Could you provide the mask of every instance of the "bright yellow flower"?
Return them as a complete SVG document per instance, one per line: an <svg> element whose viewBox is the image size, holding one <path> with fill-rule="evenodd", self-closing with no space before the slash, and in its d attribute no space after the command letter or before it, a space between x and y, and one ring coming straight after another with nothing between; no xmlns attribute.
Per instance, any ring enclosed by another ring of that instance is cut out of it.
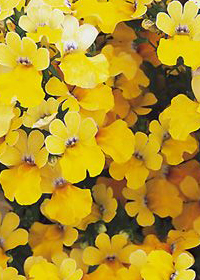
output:
<svg viewBox="0 0 200 280"><path fill-rule="evenodd" d="M183 253L179 255L174 264L173 258L170 254L164 251L160 250L155 250L150 253L147 257L147 263L142 267L141 272L142 278L145 280L161 280L159 279L168 280L170 279L177 280L185 279L190 280L194 280L195 276L195 272L191 269L188 269L194 264L194 260L192 256L186 253Z"/></svg>
<svg viewBox="0 0 200 280"><path fill-rule="evenodd" d="M3 0L0 0L0 20L3 20L8 17L12 15L13 13L13 8L15 8L18 4L21 1L19 0L11 0L7 1Z"/></svg>
<svg viewBox="0 0 200 280"><path fill-rule="evenodd" d="M144 185L147 178L150 170L159 170L161 166L162 162L162 156L158 153L160 149L160 145L154 137L149 136L149 137L145 134L141 132L137 132L135 135L135 151L131 159L126 162L121 164L115 162L111 162L109 170L110 174L113 178L117 180L121 180L125 177L127 180L127 186L130 188L137 189Z"/></svg>
<svg viewBox="0 0 200 280"><path fill-rule="evenodd" d="M102 220L107 223L108 223L115 217L117 208L117 201L113 196L113 191L111 187L106 187L106 185L104 184L97 184L99 185L95 185L92 189L92 193L94 200L93 206L92 207L92 211L89 216L88 216L82 220L80 224L78 226L79 229L85 230L88 224L96 222L100 220Z"/></svg>
<svg viewBox="0 0 200 280"><path fill-rule="evenodd" d="M28 110L24 113L23 118L23 123L26 127L37 128L48 130L49 125L56 117L57 112L58 114L58 109L59 103L56 99L52 98L47 99L49 100L43 100L39 106L28 108Z"/></svg>
<svg viewBox="0 0 200 280"><path fill-rule="evenodd" d="M103 154L100 149L97 145L94 138L97 132L97 126L92 118L81 119L80 115L76 112L68 112L64 117L65 124L59 119L54 120L50 125L49 130L52 135L48 136L45 141L47 149L50 153L59 155L63 155L60 160L60 163L63 175L66 180L72 183L79 182L86 178L86 170L88 170L91 177L93 177L101 173L104 166L105 159Z"/></svg>
<svg viewBox="0 0 200 280"><path fill-rule="evenodd" d="M61 97L58 99L61 101L66 100L62 107L64 111L67 108L69 108L69 111L79 111L79 106L84 109L89 111L104 110L107 112L113 108L114 104L114 100L111 88L107 85L101 84L96 87L92 89L84 89L76 87L73 91L69 92L67 85L65 83L54 77L53 77L47 82L46 86L46 90L48 94Z"/></svg>
<svg viewBox="0 0 200 280"><path fill-rule="evenodd" d="M128 240L127 239L124 235L120 234L115 235L110 239L111 238L107 235L108 234L102 233L97 236L97 237L95 241L95 247L90 246L85 249L83 253L83 262L89 265L96 265L104 263L111 267L116 268L122 267L122 264L130 264L129 257L132 250L132 246L131 244L127 245Z"/></svg>
<svg viewBox="0 0 200 280"><path fill-rule="evenodd" d="M162 114L163 114L163 119L164 121L168 121L169 128L169 132L173 139L183 141L185 141L190 133L199 129L200 127L200 122L199 103L195 102L191 100L186 96L182 94L180 94L175 97L171 100L171 105L164 110Z"/></svg>
<svg viewBox="0 0 200 280"><path fill-rule="evenodd" d="M85 55L86 50L90 47L95 40L98 34L97 29L92 25L88 24L84 24L80 26L78 21L74 16L66 15L63 24L63 31L61 43L56 44L58 48L61 53L61 64L59 65L64 74L65 81L69 84L78 86L84 88L93 88L97 85L107 80L109 75L108 68L108 62L106 58L103 54L99 54L90 58Z"/></svg>
<svg viewBox="0 0 200 280"><path fill-rule="evenodd" d="M200 61L198 61L198 53L200 49L200 42L194 40L199 40L200 36L200 30L199 26L200 20L200 16L197 16L198 11L198 7L191 1L187 1L184 6L184 11L182 5L179 1L173 1L168 4L167 11L168 9L169 17L165 12L158 13L157 18L156 24L159 29L173 37L169 39L161 38L157 51L159 60L164 64L169 65L176 65L177 59L181 56L184 60L185 65L190 66L193 68L198 68Z"/></svg>
<svg viewBox="0 0 200 280"><path fill-rule="evenodd" d="M149 127L149 131L150 131L152 135L154 135L162 147L161 148L161 153L165 156L167 163L172 165L176 165L180 163L184 160L183 156L185 152L192 154L197 150L197 142L195 138L189 135L188 136L185 141L181 141L172 139L169 132L169 119L166 119L162 113L159 116L159 121L154 120L150 123Z"/></svg>
<svg viewBox="0 0 200 280"><path fill-rule="evenodd" d="M72 185L66 180L61 169L58 163L54 166L46 165L41 171L42 175L41 179L41 185L43 192L48 193L52 193L52 197L44 201L42 205L42 211L47 217L60 223L64 225L68 225L77 224L84 218L91 213L92 202L92 198L91 193L89 189L82 189Z"/></svg>
<svg viewBox="0 0 200 280"><path fill-rule="evenodd" d="M184 252L189 249L193 248L199 245L200 244L200 240L199 236L194 230L184 231L174 230L170 230L168 234L167 241L167 242L170 246L171 252L174 258L175 257Z"/></svg>
<svg viewBox="0 0 200 280"><path fill-rule="evenodd" d="M129 188L125 188L123 189L123 193L124 197L130 201L126 203L125 208L126 211L128 215L132 217L137 216L136 219L138 224L142 226L151 226L155 221L154 215L151 211L148 206L148 196L147 191L145 186L143 186L136 190L133 190Z"/></svg>
<svg viewBox="0 0 200 280"><path fill-rule="evenodd" d="M32 204L38 201L42 194L42 190L40 185L41 177L40 168L46 164L48 157L48 153L44 146L44 137L42 133L37 130L32 131L28 137L25 131L19 129L19 137L17 143L12 147L7 146L6 151L0 157L0 161L11 168L2 171L0 175L0 180L6 199L7 197L10 201L14 201L14 197L18 203L22 205L27 205ZM14 184L11 178L15 178Z"/></svg>
<svg viewBox="0 0 200 280"><path fill-rule="evenodd" d="M13 99L17 99L23 107L32 107L40 104L43 99L45 94L41 86L42 76L39 71L46 69L49 65L49 54L48 50L43 48L37 49L37 46L32 39L25 37L21 40L19 34L12 32L8 32L6 36L6 44L0 44L0 49L1 55L0 60L0 64L11 68L10 72L1 74L0 76L1 98L2 102L9 104Z"/></svg>
<svg viewBox="0 0 200 280"><path fill-rule="evenodd" d="M2 216L0 213L0 218L1 222L0 227L0 264L2 267L6 267L6 264L9 258L5 255L5 252L14 248L20 245L26 245L28 241L28 233L25 229L19 228L17 229L18 225L19 227L20 220L16 213L10 212L9 213L8 212L2 220Z"/></svg>
<svg viewBox="0 0 200 280"><path fill-rule="evenodd" d="M67 246L71 246L77 240L78 236L78 231L75 229L69 226L64 226L60 224L52 224L48 225L37 222L36 222L31 226L30 230L29 239L29 244L33 252L33 256L42 256L48 260L49 261L51 261L54 254L63 251L63 245Z"/></svg>
<svg viewBox="0 0 200 280"><path fill-rule="evenodd" d="M10 279L15 280L25 280L27 279L23 276L22 275L18 275L18 271L14 268L13 267L9 267L4 269L1 267L0 268L0 276L1 274L0 279L2 280L6 280Z"/></svg>
<svg viewBox="0 0 200 280"><path fill-rule="evenodd" d="M27 10L27 15L24 15L20 17L19 22L19 26L26 31L27 31L27 36L31 38L36 42L40 42L41 41L43 36L47 38L45 39L50 43L55 43L61 40L62 32L62 27L61 25L64 20L64 16L63 12L58 9L54 9L54 11L50 6L44 5L43 6L37 7L32 7Z"/></svg>

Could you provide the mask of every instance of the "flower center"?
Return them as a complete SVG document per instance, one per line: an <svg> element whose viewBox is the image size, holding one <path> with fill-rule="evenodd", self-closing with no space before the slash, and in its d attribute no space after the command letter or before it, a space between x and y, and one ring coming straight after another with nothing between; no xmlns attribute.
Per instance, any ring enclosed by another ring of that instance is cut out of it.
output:
<svg viewBox="0 0 200 280"><path fill-rule="evenodd" d="M116 260L116 256L114 255L110 255L106 257L106 260L109 262L114 262Z"/></svg>
<svg viewBox="0 0 200 280"><path fill-rule="evenodd" d="M174 280L176 278L177 274L176 272L174 273L172 273L169 280Z"/></svg>
<svg viewBox="0 0 200 280"><path fill-rule="evenodd" d="M26 57L19 57L17 61L17 63L28 66L32 64L30 60Z"/></svg>
<svg viewBox="0 0 200 280"><path fill-rule="evenodd" d="M180 35L183 34L189 34L190 30L189 32L189 29L187 25L180 25L180 24L176 27L175 32Z"/></svg>
<svg viewBox="0 0 200 280"><path fill-rule="evenodd" d="M31 165L35 165L34 159L33 159L31 155L27 155L29 156L24 156L23 161L24 161L28 164Z"/></svg>
<svg viewBox="0 0 200 280"><path fill-rule="evenodd" d="M54 184L55 187L60 187L66 184L67 181L63 178L61 177L59 177L55 179Z"/></svg>
<svg viewBox="0 0 200 280"><path fill-rule="evenodd" d="M76 143L78 141L78 137L74 136L70 138L66 141L65 145L68 147L73 147Z"/></svg>
<svg viewBox="0 0 200 280"><path fill-rule="evenodd" d="M143 156L138 152L135 152L134 154L135 158L137 158L139 160L143 160Z"/></svg>
<svg viewBox="0 0 200 280"><path fill-rule="evenodd" d="M73 51L78 49L78 46L76 42L74 41L65 41L64 44L64 51L65 53L69 53L73 52Z"/></svg>
<svg viewBox="0 0 200 280"><path fill-rule="evenodd" d="M64 0L64 5L68 7L69 8L71 8L71 2L70 4L69 0Z"/></svg>

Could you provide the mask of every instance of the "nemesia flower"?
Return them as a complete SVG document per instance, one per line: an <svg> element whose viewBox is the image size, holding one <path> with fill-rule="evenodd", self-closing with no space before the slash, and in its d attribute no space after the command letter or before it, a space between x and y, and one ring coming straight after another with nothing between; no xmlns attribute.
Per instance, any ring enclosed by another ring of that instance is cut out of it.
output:
<svg viewBox="0 0 200 280"><path fill-rule="evenodd" d="M88 170L91 176L95 176L101 173L102 169L103 169L105 160L100 148L97 145L94 138L97 132L97 126L92 118L81 119L79 113L75 112L68 112L64 117L65 125L61 120L57 119L51 122L49 128L51 135L46 138L45 143L48 151L52 154L61 155L63 154L59 162L60 162L61 167L64 178L71 183L75 183L85 179L86 175L86 170Z"/></svg>
<svg viewBox="0 0 200 280"><path fill-rule="evenodd" d="M70 0L43 0L43 2L52 7L60 10L66 13L70 13L72 12L71 9L72 1Z"/></svg>
<svg viewBox="0 0 200 280"><path fill-rule="evenodd" d="M193 265L194 261L194 260L192 256L186 253L183 253L179 255L175 261L175 264L173 261L173 257L168 253L164 251L160 250L155 250L150 253L147 257L147 263L143 266L141 270L141 274L143 279L146 280L152 279L152 275L154 275L155 279L161 279L165 280L174 279L183 279L194 280L195 276L195 271L189 268Z"/></svg>
<svg viewBox="0 0 200 280"><path fill-rule="evenodd" d="M36 222L31 226L29 236L29 244L31 247L33 252L33 256L42 256L48 260L49 261L51 261L54 254L57 253L62 252L63 248L63 245L67 246L71 246L77 239L78 238L78 234L77 230L71 227L60 225L62 224L53 224L47 225L37 222Z"/></svg>
<svg viewBox="0 0 200 280"><path fill-rule="evenodd" d="M124 235L120 234L115 235L110 239L108 235L104 233L100 233L97 237L95 241L95 246L97 247L91 247L93 246L86 247L83 253L83 262L89 265L97 265L102 263L106 263L108 266L118 269L116 268L122 267L122 264L128 264L129 262L129 256L131 252L132 248L132 245L128 245L127 243L127 239Z"/></svg>
<svg viewBox="0 0 200 280"><path fill-rule="evenodd" d="M136 219L139 225L144 226L148 226L152 225L155 221L154 215L151 211L148 206L148 201L146 188L145 186L143 187L138 188L140 189L134 190L127 188L123 189L123 194L129 201L129 202L126 203L125 208L126 211L128 215L132 217L137 215ZM133 201L130 202L132 199Z"/></svg>
<svg viewBox="0 0 200 280"><path fill-rule="evenodd" d="M69 84L78 86L84 88L93 88L97 85L107 80L109 75L108 70L108 63L105 56L102 53L92 57L87 57L85 54L86 50L90 47L95 40L98 34L97 29L93 26L89 24L84 24L80 26L78 21L74 16L66 15L63 24L63 32L61 42L56 45L61 53L61 62L60 67L64 74L65 81Z"/></svg>
<svg viewBox="0 0 200 280"><path fill-rule="evenodd" d="M195 102L191 100L186 96L182 94L178 95L172 99L171 104L170 106L166 108L163 112L163 120L168 120L169 130L168 130L173 139L183 141L185 141L190 133L197 130L200 126L200 122L199 103ZM180 118L182 121L178 121Z"/></svg>
<svg viewBox="0 0 200 280"><path fill-rule="evenodd" d="M41 181L41 177L40 168L46 164L48 157L48 153L44 146L44 136L40 131L36 130L33 131L27 136L26 132L22 130L18 130L19 136L17 143L12 147L7 146L6 150L0 157L0 161L4 164L10 167L10 168L2 171L0 175L0 181L5 195L10 201L14 201L14 198L20 205L27 205L32 204L38 201L42 194L42 190L40 185ZM15 184L9 179L14 176L15 180Z"/></svg>
<svg viewBox="0 0 200 280"><path fill-rule="evenodd" d="M144 185L147 178L149 174L149 170L159 170L161 166L162 162L162 156L158 153L160 149L160 145L154 137L149 136L149 137L145 134L141 132L137 132L135 135L135 151L133 155L130 160L122 164L119 164L113 161L110 165L109 172L112 177L117 180L121 180L125 177L127 180L127 186L130 188L136 189Z"/></svg>
<svg viewBox="0 0 200 280"><path fill-rule="evenodd" d="M190 153L191 154L195 152L197 148L197 142L194 137L193 138L190 134L185 140L186 141L181 141L172 139L168 131L169 131L169 120L164 117L162 113L159 116L159 122L155 120L152 121L149 126L149 130L151 134L155 136L158 142L162 145L161 152L165 157L168 164L173 164L173 165L181 163L184 159L183 156L184 152Z"/></svg>
<svg viewBox="0 0 200 280"><path fill-rule="evenodd" d="M13 32L8 32L6 36L6 44L1 43L0 46L1 57L0 58L0 64L5 66L10 67L10 72L1 74L0 77L1 95L0 100L6 104L10 104L13 99L17 99L23 107L32 107L40 104L43 99L45 95L44 91L41 87L42 77L39 71L46 69L49 65L49 53L47 49L43 48L37 49L37 46L32 39L24 37L22 40L18 34Z"/></svg>
<svg viewBox="0 0 200 280"><path fill-rule="evenodd" d="M168 234L167 241L167 242L170 246L171 252L171 254L175 257L179 255L187 250L195 247L199 245L200 244L200 240L199 236L194 230L184 231L174 230L170 230Z"/></svg>
<svg viewBox="0 0 200 280"><path fill-rule="evenodd" d="M63 12L58 9L54 9L54 11L50 6L44 5L43 5L38 8L39 7L30 7L27 11L27 15L24 15L20 17L19 22L19 26L23 29L28 32L27 36L31 38L36 42L37 42L41 41L43 36L45 36L49 44L50 43L55 43L61 40L62 32L62 27L61 25L64 20L64 16Z"/></svg>
<svg viewBox="0 0 200 280"><path fill-rule="evenodd" d="M90 214L82 220L80 224L78 226L79 229L86 229L87 225L99 221L97 220L102 220L107 223L108 223L115 217L117 208L117 202L115 198L113 198L113 191L111 187L106 188L106 185L102 184L97 184L99 185L95 185L92 189L92 193L94 200L94 202L92 206L92 210Z"/></svg>
<svg viewBox="0 0 200 280"><path fill-rule="evenodd" d="M158 57L160 61L164 64L169 65L175 65L179 56L183 57L185 65L189 66L193 68L197 68L199 63L197 54L200 49L200 44L199 39L200 31L199 27L200 17L197 15L198 11L198 7L192 1L187 1L184 6L184 11L182 5L179 1L173 1L168 4L167 8L169 16L164 12L158 13L156 23L157 27L164 32L173 38L167 39L161 38L157 51Z"/></svg>

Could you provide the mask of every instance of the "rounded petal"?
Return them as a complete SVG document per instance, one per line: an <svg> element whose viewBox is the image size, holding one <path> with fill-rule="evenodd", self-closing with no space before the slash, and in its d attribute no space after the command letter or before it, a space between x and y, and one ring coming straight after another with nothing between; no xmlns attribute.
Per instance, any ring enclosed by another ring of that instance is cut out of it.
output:
<svg viewBox="0 0 200 280"><path fill-rule="evenodd" d="M58 155L63 154L66 148L65 143L63 140L64 139L59 138L55 136L49 135L51 136L47 136L46 140L45 138L45 143L47 151L52 154L56 154Z"/></svg>
<svg viewBox="0 0 200 280"><path fill-rule="evenodd" d="M49 52L48 50L44 48L41 48L37 50L37 54L33 57L32 62L35 68L39 71L43 70L49 67L50 63Z"/></svg>
<svg viewBox="0 0 200 280"><path fill-rule="evenodd" d="M6 251L14 248L20 245L24 245L27 244L28 240L28 233L25 229L21 229L21 228L12 232L6 239L4 243L4 247Z"/></svg>
<svg viewBox="0 0 200 280"><path fill-rule="evenodd" d="M78 47L81 51L85 51L92 45L96 38L98 34L98 30L93 26L89 24L84 24L80 26L77 33L77 37Z"/></svg>
<svg viewBox="0 0 200 280"><path fill-rule="evenodd" d="M102 254L97 248L93 247L90 247L90 246L86 248L83 253L83 260L85 264L92 265L97 265L101 263L103 259L103 255Z"/></svg>
<svg viewBox="0 0 200 280"><path fill-rule="evenodd" d="M7 213L2 222L2 224L0 228L0 236L4 238L5 238L13 231L19 226L20 219L19 219L18 215L12 212L8 213Z"/></svg>

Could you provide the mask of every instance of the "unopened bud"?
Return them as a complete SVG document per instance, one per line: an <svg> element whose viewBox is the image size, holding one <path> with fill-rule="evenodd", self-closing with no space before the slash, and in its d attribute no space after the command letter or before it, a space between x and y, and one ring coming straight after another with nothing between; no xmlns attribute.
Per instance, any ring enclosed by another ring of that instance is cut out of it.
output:
<svg viewBox="0 0 200 280"><path fill-rule="evenodd" d="M141 22L143 23L141 24L143 28L150 31L155 33L156 31L157 33L157 28L154 22L149 19L145 19Z"/></svg>

